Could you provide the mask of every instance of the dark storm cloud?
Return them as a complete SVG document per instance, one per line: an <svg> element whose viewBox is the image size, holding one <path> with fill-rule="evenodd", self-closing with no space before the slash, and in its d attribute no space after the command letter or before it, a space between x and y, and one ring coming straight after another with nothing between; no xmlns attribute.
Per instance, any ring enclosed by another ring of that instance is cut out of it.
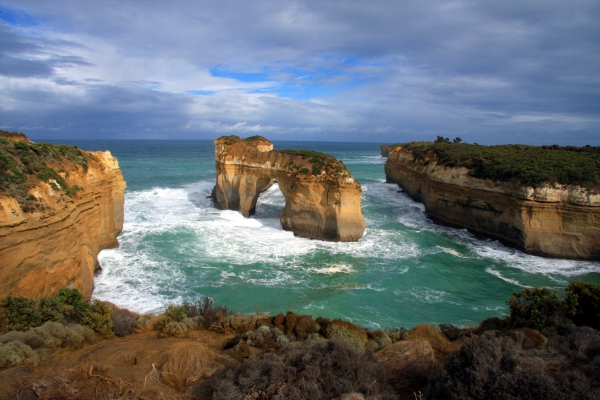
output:
<svg viewBox="0 0 600 400"><path fill-rule="evenodd" d="M273 138L387 141L433 139L438 134L487 144L504 142L600 144L600 2L594 1L415 1L327 2L293 1L150 2L142 1L114 2L24 1L0 1L0 8L20 17L13 20L35 21L24 27L6 20L0 32L0 74L7 77L1 87L6 99L0 102L0 118L7 124L17 123L15 114L39 127L40 135L76 134L75 125L89 133L121 130L123 138L147 134L205 138L224 133L262 133Z"/></svg>

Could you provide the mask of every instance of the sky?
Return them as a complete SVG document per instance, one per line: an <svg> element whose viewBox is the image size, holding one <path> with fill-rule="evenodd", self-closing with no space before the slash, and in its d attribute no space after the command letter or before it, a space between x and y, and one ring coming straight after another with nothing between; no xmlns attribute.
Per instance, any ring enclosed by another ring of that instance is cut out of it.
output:
<svg viewBox="0 0 600 400"><path fill-rule="evenodd" d="M272 140L337 141L392 143L448 137L483 144L523 143L527 144L600 145L600 1L527 0L451 1L410 0L234 1L154 1L0 0L0 129L23 132L33 139L214 139L222 135L264 136Z"/></svg>

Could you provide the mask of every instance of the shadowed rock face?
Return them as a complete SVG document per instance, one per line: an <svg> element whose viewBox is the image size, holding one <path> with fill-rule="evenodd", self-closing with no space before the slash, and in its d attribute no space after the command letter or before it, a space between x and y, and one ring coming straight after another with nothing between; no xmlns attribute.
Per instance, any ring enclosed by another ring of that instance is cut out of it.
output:
<svg viewBox="0 0 600 400"><path fill-rule="evenodd" d="M491 236L531 254L549 257L600 260L600 194L579 186L567 185L547 185L535 187L505 182L497 182L471 177L467 168L438 165L435 158L416 162L413 153L399 145L390 151L385 167L387 182L398 184L412 198L423 203L428 214L437 220Z"/></svg>
<svg viewBox="0 0 600 400"><path fill-rule="evenodd" d="M364 232L365 224L360 205L362 191L359 183L352 176L342 162L322 153L303 151L274 151L272 143L265 138L257 137L242 139L236 136L229 136L215 139L216 185L211 194L218 209L238 210L246 217L254 213L259 195L277 181L286 201L286 205L280 215L280 220L284 229L293 231L295 235L315 239L346 242L359 240Z"/></svg>

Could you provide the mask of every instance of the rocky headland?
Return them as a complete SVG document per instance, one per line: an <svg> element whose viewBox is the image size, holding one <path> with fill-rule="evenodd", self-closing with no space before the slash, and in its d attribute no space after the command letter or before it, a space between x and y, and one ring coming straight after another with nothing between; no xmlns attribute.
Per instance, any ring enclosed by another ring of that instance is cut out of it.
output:
<svg viewBox="0 0 600 400"><path fill-rule="evenodd" d="M237 210L247 217L254 213L259 195L277 181L287 203L280 214L280 220L284 229L293 231L295 235L315 239L346 242L357 241L362 237L365 229L365 221L361 209L361 187L341 161L320 152L303 150L287 150L275 151L271 142L264 138L258 136L242 139L236 136L228 136L215 139L216 184L211 195L217 207L221 209Z"/></svg>
<svg viewBox="0 0 600 400"><path fill-rule="evenodd" d="M412 198L423 203L428 214L436 221L462 227L497 239L531 254L549 257L600 260L600 198L598 169L600 156L596 148L561 148L556 145L538 149L531 146L484 146L449 143L422 142L394 146L390 149L385 168L387 182L396 183Z"/></svg>
<svg viewBox="0 0 600 400"><path fill-rule="evenodd" d="M87 152L71 146L34 143L21 134L0 132L0 287L0 297L19 295L36 298L53 295L62 287L78 288L85 296L92 296L94 273L98 266L97 255L101 250L119 245L116 238L123 228L124 193L125 185L117 160L108 152Z"/></svg>

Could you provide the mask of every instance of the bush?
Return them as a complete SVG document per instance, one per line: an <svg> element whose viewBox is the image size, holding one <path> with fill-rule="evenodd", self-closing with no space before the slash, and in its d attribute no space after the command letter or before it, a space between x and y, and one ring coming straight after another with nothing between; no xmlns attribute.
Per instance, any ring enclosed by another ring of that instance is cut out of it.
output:
<svg viewBox="0 0 600 400"><path fill-rule="evenodd" d="M428 379L434 369L439 366L432 347L427 341L419 339L415 340L400 341L393 344L374 354L380 364L384 369L386 373L387 382L393 387L398 395L402 398L414 399L413 393L423 391L427 385Z"/></svg>
<svg viewBox="0 0 600 400"><path fill-rule="evenodd" d="M182 322L170 322L162 328L160 336L165 337L173 337L182 338L186 336L189 330L188 326Z"/></svg>
<svg viewBox="0 0 600 400"><path fill-rule="evenodd" d="M89 308L85 312L82 319L83 323L89 326L103 338L108 339L114 337L113 327L111 315L114 306L110 303L97 300L94 300Z"/></svg>
<svg viewBox="0 0 600 400"><path fill-rule="evenodd" d="M115 307L116 308L112 311L111 318L113 326L113 330L116 336L120 337L124 337L129 335L133 331L136 326L137 321L140 316L139 314L130 311L126 309Z"/></svg>
<svg viewBox="0 0 600 400"><path fill-rule="evenodd" d="M408 330L402 327L389 327L384 330L386 334L390 337L390 338L393 344L399 341L403 341L408 339Z"/></svg>
<svg viewBox="0 0 600 400"><path fill-rule="evenodd" d="M82 347L85 342L92 343L96 341L96 337L93 331L89 327L81 325L68 325L66 326L56 322L49 321L42 325L24 332L18 331L12 331L0 336L0 342L5 344L9 342L16 341L22 342L33 349L44 348L52 348L63 347L78 348Z"/></svg>
<svg viewBox="0 0 600 400"><path fill-rule="evenodd" d="M426 341L431 345L437 357L442 358L459 348L450 342L434 324L421 324L416 326L409 331L409 340L414 340L421 339Z"/></svg>
<svg viewBox="0 0 600 400"><path fill-rule="evenodd" d="M363 354L356 352L348 345L338 340L315 344L308 350L300 344L291 344L285 347L279 356L273 353L266 353L257 359L248 359L236 367L216 375L193 389L193 395L202 398L225 399L334 399L348 393L360 393L366 395L371 399L395 399L396 397L386 384L383 370L379 366L371 353Z"/></svg>
<svg viewBox="0 0 600 400"><path fill-rule="evenodd" d="M36 307L36 301L21 296L13 297L8 296L0 302L0 307L2 311L1 317L3 321L2 325L5 331L12 330L16 330L21 331L26 330L32 327L39 326L42 322L42 314Z"/></svg>
<svg viewBox="0 0 600 400"><path fill-rule="evenodd" d="M344 342L351 346L356 351L363 352L367 349L368 337L366 330L360 326L341 320L337 319L332 321L322 328L321 329L327 339L339 340Z"/></svg>
<svg viewBox="0 0 600 400"><path fill-rule="evenodd" d="M386 347L392 344L392 341L388 335L384 331L380 330L376 330L368 333L369 343L369 349L374 350L372 351L377 351Z"/></svg>
<svg viewBox="0 0 600 400"><path fill-rule="evenodd" d="M576 325L580 325L589 326L595 329L600 329L600 285L589 282L574 281L570 283L565 290L566 296L565 302L568 315Z"/></svg>
<svg viewBox="0 0 600 400"><path fill-rule="evenodd" d="M509 322L513 328L519 328L526 327L542 331L546 326L548 320L557 313L561 305L558 295L554 292L546 288L536 288L526 289L519 293L514 292L508 303L510 311Z"/></svg>
<svg viewBox="0 0 600 400"><path fill-rule="evenodd" d="M465 167L469 169L469 174L474 177L496 181L511 182L535 186L546 183L553 183L579 185L593 190L600 187L600 147L546 146L508 145L494 146L482 146L474 144L454 143L448 143L444 142L413 142L402 146L412 152L414 159L425 163L434 160L440 165L451 167Z"/></svg>
<svg viewBox="0 0 600 400"><path fill-rule="evenodd" d="M232 348L243 342L248 345L267 352L273 352L282 348L289 343L288 337L281 331L277 328L266 326L261 326L254 331L246 332L238 335L227 342L224 347L226 349Z"/></svg>
<svg viewBox="0 0 600 400"><path fill-rule="evenodd" d="M19 341L13 341L5 344L0 344L0 368L7 366L16 365L26 363L35 366L39 365L39 356L31 347Z"/></svg>
<svg viewBox="0 0 600 400"><path fill-rule="evenodd" d="M202 323L204 328L208 328L212 325L217 325L223 322L224 318L233 313L227 307L219 306L214 306L214 303L212 299L208 297L203 298L190 301L184 301L181 306L186 311L186 316L191 318L199 316L203 317Z"/></svg>
<svg viewBox="0 0 600 400"><path fill-rule="evenodd" d="M497 338L491 334L479 336L468 342L458 351L449 355L443 367L436 371L430 379L426 393L426 398L445 399L561 399L569 398L586 399L600 399L600 376L597 372L600 349L600 332L586 327L580 327L568 338L557 336L550 340L545 350L528 350L523 347L525 336L523 332L512 332L509 337Z"/></svg>

